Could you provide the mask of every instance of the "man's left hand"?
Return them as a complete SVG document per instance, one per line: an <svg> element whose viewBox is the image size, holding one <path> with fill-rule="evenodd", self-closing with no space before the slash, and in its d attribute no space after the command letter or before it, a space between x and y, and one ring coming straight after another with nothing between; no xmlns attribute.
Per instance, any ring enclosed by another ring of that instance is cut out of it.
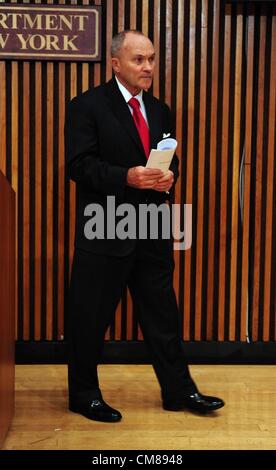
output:
<svg viewBox="0 0 276 470"><path fill-rule="evenodd" d="M158 179L158 181L153 188L155 190L161 192L169 191L171 188L174 182L174 173L170 170L168 170L162 177Z"/></svg>

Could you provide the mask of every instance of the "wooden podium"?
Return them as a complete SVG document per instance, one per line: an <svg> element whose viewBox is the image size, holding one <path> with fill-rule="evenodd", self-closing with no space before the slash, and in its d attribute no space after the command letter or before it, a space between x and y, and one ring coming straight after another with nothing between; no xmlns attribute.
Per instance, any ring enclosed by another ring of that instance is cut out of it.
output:
<svg viewBox="0 0 276 470"><path fill-rule="evenodd" d="M0 448L1 448L11 423L14 412L14 392L15 388L14 379L15 375L14 358L15 330L15 194L9 183L0 170Z"/></svg>

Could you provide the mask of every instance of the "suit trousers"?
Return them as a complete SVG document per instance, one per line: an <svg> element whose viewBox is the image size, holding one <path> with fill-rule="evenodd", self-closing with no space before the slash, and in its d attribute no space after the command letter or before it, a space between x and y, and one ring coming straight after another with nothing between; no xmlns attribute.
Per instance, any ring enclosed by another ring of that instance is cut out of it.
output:
<svg viewBox="0 0 276 470"><path fill-rule="evenodd" d="M128 255L120 257L103 255L76 249L73 260L68 307L69 316L68 322L69 360L68 372L69 390L69 398L88 400L101 397L97 371L97 366L100 362L104 344L105 333L113 318L124 288L128 286L133 300L142 332L151 357L153 366L160 385L163 399L175 399L196 392L197 388L190 375L188 366L185 361L182 347L181 332L178 309L173 284L173 274L174 266L172 244L171 240L137 240L135 251Z"/></svg>

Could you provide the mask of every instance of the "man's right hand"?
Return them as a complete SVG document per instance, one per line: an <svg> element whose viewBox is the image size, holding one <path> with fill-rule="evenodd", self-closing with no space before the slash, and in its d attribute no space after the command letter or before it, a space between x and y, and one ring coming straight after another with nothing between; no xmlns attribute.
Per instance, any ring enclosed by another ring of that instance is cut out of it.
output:
<svg viewBox="0 0 276 470"><path fill-rule="evenodd" d="M135 188L142 189L153 189L159 179L163 177L163 172L159 169L154 169L148 168L141 166L137 166L129 169L127 175L127 185Z"/></svg>

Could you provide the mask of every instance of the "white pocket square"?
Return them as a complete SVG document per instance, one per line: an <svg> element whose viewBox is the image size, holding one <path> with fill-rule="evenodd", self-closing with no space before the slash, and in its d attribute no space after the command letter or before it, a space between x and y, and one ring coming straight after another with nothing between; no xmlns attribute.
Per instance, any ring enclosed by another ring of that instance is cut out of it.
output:
<svg viewBox="0 0 276 470"><path fill-rule="evenodd" d="M169 134L164 133L163 134L163 139L168 137L172 134L168 133Z"/></svg>

